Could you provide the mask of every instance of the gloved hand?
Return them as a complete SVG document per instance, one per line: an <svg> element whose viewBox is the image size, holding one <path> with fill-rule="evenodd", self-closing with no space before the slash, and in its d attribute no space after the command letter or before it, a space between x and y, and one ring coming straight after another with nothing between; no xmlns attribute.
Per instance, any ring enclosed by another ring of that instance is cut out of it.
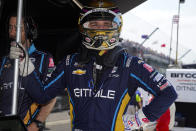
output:
<svg viewBox="0 0 196 131"><path fill-rule="evenodd" d="M35 68L33 64L30 59L29 60L28 54L26 50L21 43L19 46L21 47L17 47L16 44L16 42L11 42L10 54L9 55L10 59L20 59L19 62L19 69L20 75L24 77L30 74L34 71ZM24 54L25 52L25 56Z"/></svg>
<svg viewBox="0 0 196 131"><path fill-rule="evenodd" d="M25 51L26 51L24 47L21 45L20 44L21 48L17 47L16 45L17 45L15 41L13 41L9 44L11 45L10 50L10 54L9 55L10 59L23 59L24 57L23 49Z"/></svg>
<svg viewBox="0 0 196 131"><path fill-rule="evenodd" d="M137 111L135 115L131 115L127 114L123 116L123 121L125 128L125 130L131 130L129 131L139 129L142 127L144 128L150 121L147 119L142 110L143 109L139 109L138 112Z"/></svg>

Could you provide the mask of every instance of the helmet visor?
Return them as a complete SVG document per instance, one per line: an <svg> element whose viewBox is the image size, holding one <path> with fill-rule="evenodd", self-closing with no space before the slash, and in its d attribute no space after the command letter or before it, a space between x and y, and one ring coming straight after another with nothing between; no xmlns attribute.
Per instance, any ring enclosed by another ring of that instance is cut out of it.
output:
<svg viewBox="0 0 196 131"><path fill-rule="evenodd" d="M93 11L87 14L81 19L80 24L81 24L83 28L88 29L97 29L104 30L108 29L109 30L118 29L121 24L121 20L120 17L119 17L114 13L111 12L113 11L108 12L110 11L105 12L101 11L93 12Z"/></svg>
<svg viewBox="0 0 196 131"><path fill-rule="evenodd" d="M107 20L91 20L93 21L88 21L83 24L83 28L88 29L97 29L101 30L104 29L102 30L109 29L117 29L118 25L117 27L117 24L111 21Z"/></svg>

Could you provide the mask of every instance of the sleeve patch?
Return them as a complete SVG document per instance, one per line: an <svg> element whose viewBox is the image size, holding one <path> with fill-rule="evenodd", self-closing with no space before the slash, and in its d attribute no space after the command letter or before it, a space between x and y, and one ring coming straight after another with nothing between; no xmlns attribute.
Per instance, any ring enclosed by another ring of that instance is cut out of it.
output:
<svg viewBox="0 0 196 131"><path fill-rule="evenodd" d="M158 73L154 78L153 81L159 82L164 76L162 74Z"/></svg>
<svg viewBox="0 0 196 131"><path fill-rule="evenodd" d="M161 86L160 85L160 90L162 90L169 86L170 85L167 81L166 83Z"/></svg>
<svg viewBox="0 0 196 131"><path fill-rule="evenodd" d="M49 58L49 67L54 67L54 63L53 58Z"/></svg>
<svg viewBox="0 0 196 131"><path fill-rule="evenodd" d="M154 70L153 69L150 65L146 64L143 64L143 67L149 71L150 73Z"/></svg>
<svg viewBox="0 0 196 131"><path fill-rule="evenodd" d="M126 67L130 67L130 64L132 60L132 57L130 57L128 59L127 58Z"/></svg>

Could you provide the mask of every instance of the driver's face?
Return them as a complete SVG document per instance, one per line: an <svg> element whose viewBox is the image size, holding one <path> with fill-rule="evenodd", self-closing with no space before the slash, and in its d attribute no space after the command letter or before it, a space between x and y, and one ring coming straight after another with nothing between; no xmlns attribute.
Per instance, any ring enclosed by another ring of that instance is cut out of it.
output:
<svg viewBox="0 0 196 131"><path fill-rule="evenodd" d="M112 27L112 22L108 20L98 20L96 21L90 21L89 24L89 28L92 29L111 29Z"/></svg>

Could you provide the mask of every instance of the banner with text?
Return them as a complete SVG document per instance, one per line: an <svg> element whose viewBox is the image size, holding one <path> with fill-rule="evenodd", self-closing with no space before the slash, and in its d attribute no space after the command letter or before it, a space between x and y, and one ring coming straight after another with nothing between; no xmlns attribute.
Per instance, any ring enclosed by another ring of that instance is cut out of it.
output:
<svg viewBox="0 0 196 131"><path fill-rule="evenodd" d="M196 103L196 69L167 69L166 72L166 76L167 78L171 83L174 87L178 95L177 102L185 102Z"/></svg>

